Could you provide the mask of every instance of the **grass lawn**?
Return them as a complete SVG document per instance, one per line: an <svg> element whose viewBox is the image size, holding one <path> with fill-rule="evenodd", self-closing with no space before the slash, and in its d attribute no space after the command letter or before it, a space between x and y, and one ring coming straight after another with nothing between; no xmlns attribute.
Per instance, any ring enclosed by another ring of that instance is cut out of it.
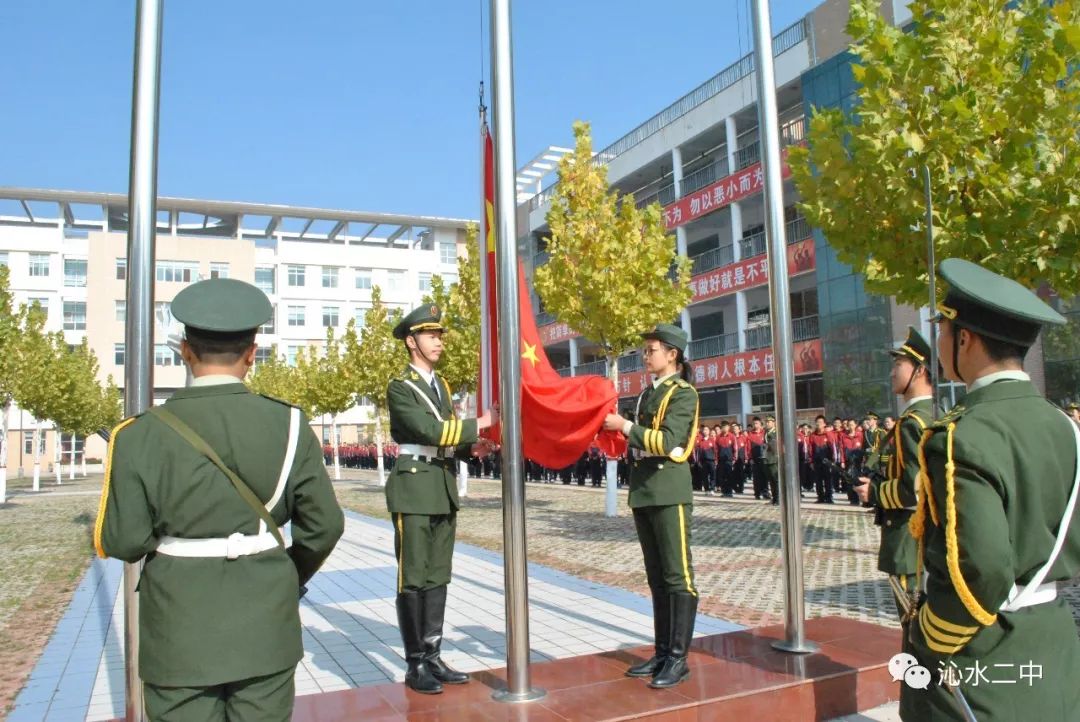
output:
<svg viewBox="0 0 1080 722"><path fill-rule="evenodd" d="M42 494L37 496L17 495L0 507L0 658L5 661L0 667L0 716L4 715L27 678L56 624L62 616L91 558L92 552L92 532L98 501L97 495L59 496ZM55 481L47 482L43 479L42 489L52 487ZM85 481L78 485L85 489L90 485Z"/></svg>

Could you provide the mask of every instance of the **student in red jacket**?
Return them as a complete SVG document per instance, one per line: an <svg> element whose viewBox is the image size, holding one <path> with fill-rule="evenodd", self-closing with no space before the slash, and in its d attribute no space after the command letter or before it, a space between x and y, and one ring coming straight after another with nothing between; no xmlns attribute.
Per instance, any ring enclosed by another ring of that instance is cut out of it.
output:
<svg viewBox="0 0 1080 722"><path fill-rule="evenodd" d="M770 500L765 467L765 431L760 417L754 416L751 422L751 428L746 437L749 448L749 456L751 467L752 484L756 500L764 499Z"/></svg>
<svg viewBox="0 0 1080 722"><path fill-rule="evenodd" d="M815 420L815 429L809 436L809 441L811 453L811 466L817 497L816 503L823 504L832 504L832 469L831 464L836 461L836 457L833 436L827 426L826 418L822 415L818 415Z"/></svg>
<svg viewBox="0 0 1080 722"><path fill-rule="evenodd" d="M733 497L733 492L735 487L734 478L735 446L736 440L727 421L713 427L715 446L717 453L717 475L722 496L729 498Z"/></svg>

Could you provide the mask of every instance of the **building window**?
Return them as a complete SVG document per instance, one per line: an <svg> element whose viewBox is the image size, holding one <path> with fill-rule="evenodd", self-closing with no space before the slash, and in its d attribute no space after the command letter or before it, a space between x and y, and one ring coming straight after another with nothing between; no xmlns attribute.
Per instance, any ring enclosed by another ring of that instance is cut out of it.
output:
<svg viewBox="0 0 1080 722"><path fill-rule="evenodd" d="M40 312L47 318L48 314L49 301L48 297L28 297L28 306L33 310L35 303L39 308Z"/></svg>
<svg viewBox="0 0 1080 722"><path fill-rule="evenodd" d="M256 349L254 363L257 365L264 362L270 361L272 358L272 349L268 347L260 347Z"/></svg>
<svg viewBox="0 0 1080 722"><path fill-rule="evenodd" d="M264 334L275 334L275 327L276 305L272 310L271 316L267 322L259 327L257 333Z"/></svg>
<svg viewBox="0 0 1080 722"><path fill-rule="evenodd" d="M369 309L364 307L356 307L354 317L356 330L358 331L364 328L366 324L366 314Z"/></svg>
<svg viewBox="0 0 1080 722"><path fill-rule="evenodd" d="M275 276L275 267L257 267L255 270L255 285L261 290L268 295L274 294L276 285Z"/></svg>
<svg viewBox="0 0 1080 722"><path fill-rule="evenodd" d="M8 252L0 252L0 266L8 267L9 265Z"/></svg>
<svg viewBox="0 0 1080 722"><path fill-rule="evenodd" d="M322 323L323 327L337 327L339 323L339 306L324 306L322 309Z"/></svg>
<svg viewBox="0 0 1080 722"><path fill-rule="evenodd" d="M63 301L63 330L86 330L86 302Z"/></svg>
<svg viewBox="0 0 1080 722"><path fill-rule="evenodd" d="M287 352L286 361L289 366L296 366L297 362L297 358L300 352L301 346L287 346Z"/></svg>
<svg viewBox="0 0 1080 722"><path fill-rule="evenodd" d="M338 288L339 274L339 268L334 266L324 266L322 269L322 278L321 280L322 288L327 288L334 289Z"/></svg>
<svg viewBox="0 0 1080 722"><path fill-rule="evenodd" d="M825 408L823 377L818 375L799 378L795 379L795 400L797 409L814 409Z"/></svg>
<svg viewBox="0 0 1080 722"><path fill-rule="evenodd" d="M229 264L225 262L212 262L209 267L210 277L211 279L222 278L229 278Z"/></svg>
<svg viewBox="0 0 1080 722"><path fill-rule="evenodd" d="M114 363L119 366L123 366L125 363L125 347L124 343L114 343Z"/></svg>
<svg viewBox="0 0 1080 722"><path fill-rule="evenodd" d="M355 269L355 288L361 290L370 290L372 287L372 274L370 269L359 269Z"/></svg>
<svg viewBox="0 0 1080 722"><path fill-rule="evenodd" d="M459 277L457 273L445 273L440 275L444 283L444 287L448 289L454 284L458 283Z"/></svg>
<svg viewBox="0 0 1080 722"><path fill-rule="evenodd" d="M115 320L119 322L124 322L126 319L126 300L117 300L115 303Z"/></svg>
<svg viewBox="0 0 1080 722"><path fill-rule="evenodd" d="M288 326L293 327L300 327L305 325L305 307L301 306L288 306Z"/></svg>
<svg viewBox="0 0 1080 722"><path fill-rule="evenodd" d="M23 430L23 452L27 455L33 455L33 440L34 430ZM39 456L45 454L45 434L43 430L39 435Z"/></svg>
<svg viewBox="0 0 1080 722"><path fill-rule="evenodd" d="M116 273L115 274L117 280L126 280L127 268L126 258L117 258L115 266Z"/></svg>
<svg viewBox="0 0 1080 722"><path fill-rule="evenodd" d="M305 278L306 267L302 265L287 265L287 283L289 287L302 287L306 285L306 276Z"/></svg>
<svg viewBox="0 0 1080 722"><path fill-rule="evenodd" d="M388 274L387 290L391 292L396 292L404 290L405 282L405 271L389 271Z"/></svg>
<svg viewBox="0 0 1080 722"><path fill-rule="evenodd" d="M755 383L750 385L751 399L751 406L750 413L757 414L771 412L775 411L775 402L773 382L768 380L767 382Z"/></svg>
<svg viewBox="0 0 1080 722"><path fill-rule="evenodd" d="M67 287L85 287L87 280L87 260L66 258L64 261L64 285Z"/></svg>
<svg viewBox="0 0 1080 722"><path fill-rule="evenodd" d="M198 265L194 262L170 261L158 261L156 264L156 281L164 282L190 283L197 280L198 272Z"/></svg>
<svg viewBox="0 0 1080 722"><path fill-rule="evenodd" d="M49 254L30 253L29 258L29 276L34 277L49 277Z"/></svg>
<svg viewBox="0 0 1080 722"><path fill-rule="evenodd" d="M154 348L155 354L154 360L155 366L164 367L180 366L182 362L180 355L174 351L165 344L156 344Z"/></svg>
<svg viewBox="0 0 1080 722"><path fill-rule="evenodd" d="M444 264L457 264L457 244L452 242L444 242L440 244L440 261Z"/></svg>
<svg viewBox="0 0 1080 722"><path fill-rule="evenodd" d="M427 292L431 290L431 283L432 273L422 272L418 274L419 286L419 290L422 292Z"/></svg>

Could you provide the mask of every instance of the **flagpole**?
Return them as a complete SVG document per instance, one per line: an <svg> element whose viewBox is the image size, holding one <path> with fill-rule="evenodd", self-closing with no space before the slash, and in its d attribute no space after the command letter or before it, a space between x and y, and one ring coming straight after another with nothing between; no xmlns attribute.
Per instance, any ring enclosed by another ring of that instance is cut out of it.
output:
<svg viewBox="0 0 1080 722"><path fill-rule="evenodd" d="M124 399L125 415L130 416L143 412L152 405L154 263L155 250L158 131L163 0L139 0L136 7L136 23L129 174L125 346L127 353L125 368ZM138 597L136 591L141 571L140 564L125 563L123 577L125 669L126 674L125 719L129 722L145 720L142 683L139 674Z"/></svg>
<svg viewBox="0 0 1080 722"><path fill-rule="evenodd" d="M531 687L529 661L529 638L521 414L520 310L517 303L505 303L498 316L501 421L502 425L504 562L507 652L507 689L495 692L494 699L505 702L526 702L542 698L546 692ZM495 153L495 201L497 296L502 299L519 299L516 220L514 116L510 0L490 0L490 13L492 109Z"/></svg>
<svg viewBox="0 0 1080 722"><path fill-rule="evenodd" d="M808 653L818 650L817 645L805 639L802 545L795 406L793 349L781 167L781 156L773 60L771 24L767 0L751 0L755 53L755 62L759 101L759 132L765 181L765 217L769 274L769 285L775 376L775 396L777 402L778 449L781 493L780 500L785 598L785 639L772 644L777 650L796 653Z"/></svg>

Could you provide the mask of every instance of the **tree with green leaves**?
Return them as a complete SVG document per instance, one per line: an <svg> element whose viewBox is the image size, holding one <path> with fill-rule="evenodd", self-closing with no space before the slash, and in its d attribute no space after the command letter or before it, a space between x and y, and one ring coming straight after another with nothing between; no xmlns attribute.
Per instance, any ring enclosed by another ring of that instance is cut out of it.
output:
<svg viewBox="0 0 1080 722"><path fill-rule="evenodd" d="M958 257L974 261L1033 288L1046 282L1065 298L1080 293L1080 145L1077 136L1077 109L1080 105L1080 3L1074 0L1050 3L1022 0L1007 5L956 0L915 0L911 6L914 28L909 33L888 23L874 0L854 0L846 32L852 37L858 102L849 117L839 109L815 109L809 127L807 148L791 147L789 160L805 217L824 232L840 260L866 276L866 290L919 306L927 304L928 272L923 168L929 168L934 214L934 242L937 258Z"/></svg>
<svg viewBox="0 0 1080 722"><path fill-rule="evenodd" d="M270 358L257 364L250 370L246 379L246 383L253 392L261 394L284 401L302 408L304 404L301 398L303 390L296 369L288 364L285 358L277 353L276 345L271 347Z"/></svg>
<svg viewBox="0 0 1080 722"><path fill-rule="evenodd" d="M40 491L41 464L42 425L63 402L59 397L62 392L64 370L56 349L64 344L61 333L45 333L45 315L36 301L31 308L23 307L20 311L20 329L22 335L14 362L14 401L22 409L30 413L35 421L32 438L33 454L33 491Z"/></svg>
<svg viewBox="0 0 1080 722"><path fill-rule="evenodd" d="M22 344L26 332L22 318L23 312L15 307L9 285L9 271L6 265L0 265L0 413L3 417L0 421L0 477L0 504L6 503L8 445L7 443L9 414L14 401L19 369L19 362Z"/></svg>
<svg viewBox="0 0 1080 722"><path fill-rule="evenodd" d="M61 334L53 337L54 344L53 353L59 370L55 378L59 393L55 395L49 415L57 434L54 455L57 479L60 484L62 462L60 444L64 434L70 434L72 438L70 457L70 478L75 477L75 437L89 435L103 428L111 428L120 418L120 396L111 375L103 385L99 380L99 363L85 338L81 344L69 350Z"/></svg>
<svg viewBox="0 0 1080 722"><path fill-rule="evenodd" d="M667 233L659 203L653 203L639 210L631 193L621 197L609 188L606 166L594 163L589 124L574 122L575 151L559 160L558 181L547 218L550 234L547 240L548 262L535 270L535 286L547 311L601 348L607 363L609 377L618 389L617 358L641 343L640 334L662 323L675 321L691 299L691 259L678 254L674 236ZM608 515L615 515L615 461L608 461Z"/></svg>
<svg viewBox="0 0 1080 722"><path fill-rule="evenodd" d="M402 369L402 343L393 337L393 329L401 317L400 309L388 310L381 299L381 290L377 285L372 288L371 306L364 315L364 325L358 332L351 321L344 337L345 365L349 372L353 391L358 399L366 399L373 405L373 418L377 451L377 465L380 484L385 486L386 480L383 455L385 420L388 410L388 384Z"/></svg>
<svg viewBox="0 0 1080 722"><path fill-rule="evenodd" d="M303 381L305 406L310 408L311 418L330 416L335 475L335 479L340 480L339 439L338 435L337 416L354 406L355 392L350 370L347 366L342 341L336 338L333 327L328 327L325 348L321 350L309 345L306 353L298 359L298 372Z"/></svg>
<svg viewBox="0 0 1080 722"><path fill-rule="evenodd" d="M468 397L475 392L479 373L480 359L480 271L477 226L471 223L466 226L466 255L457 258L458 280L447 289L439 275L433 276L431 293L422 298L424 303L432 303L443 309L443 322L447 329L443 334L444 352L437 370L446 380L452 391L462 399L460 407L463 415L468 415L469 408ZM467 494L467 467L464 461L458 461L458 485L460 494Z"/></svg>

